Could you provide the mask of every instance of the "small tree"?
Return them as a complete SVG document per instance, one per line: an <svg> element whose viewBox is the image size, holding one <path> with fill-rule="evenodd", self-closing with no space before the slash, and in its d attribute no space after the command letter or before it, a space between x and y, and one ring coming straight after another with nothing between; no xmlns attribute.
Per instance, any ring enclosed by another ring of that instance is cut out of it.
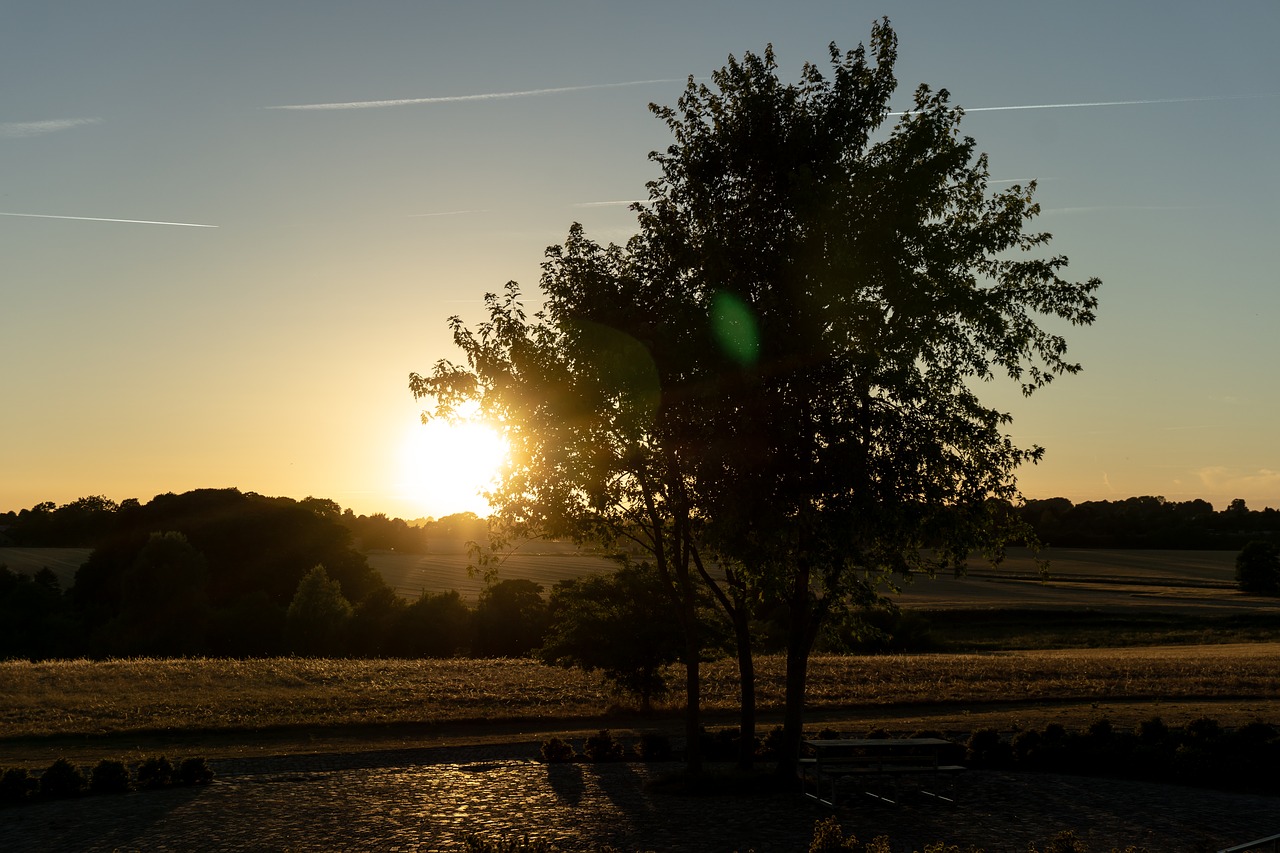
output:
<svg viewBox="0 0 1280 853"><path fill-rule="evenodd" d="M406 602L390 587L384 586L374 590L355 606L353 618L350 627L350 639L353 652L362 656L375 657L390 656L395 640L395 634L405 614L407 607Z"/></svg>
<svg viewBox="0 0 1280 853"><path fill-rule="evenodd" d="M481 592L475 614L476 632L475 655L485 657L525 657L542 645L548 626L547 604L542 597L542 586L533 581L521 579L508 579L489 585Z"/></svg>
<svg viewBox="0 0 1280 853"><path fill-rule="evenodd" d="M287 612L286 631L290 649L296 653L308 655L332 655L344 652L347 629L353 614L353 607L342 594L341 585L337 580L330 580L324 566L316 565L300 582Z"/></svg>
<svg viewBox="0 0 1280 853"><path fill-rule="evenodd" d="M424 593L404 611L393 644L396 653L409 657L449 657L470 652L473 629L473 613L456 590L434 594Z"/></svg>
<svg viewBox="0 0 1280 853"><path fill-rule="evenodd" d="M621 692L636 696L647 714L654 698L666 694L668 685L662 669L678 660L681 652L680 627L670 607L664 587L652 568L645 566L627 566L614 573L562 581L552 590L550 603L551 625L539 655L547 662L567 667L576 666L589 672L598 670Z"/></svg>
<svg viewBox="0 0 1280 853"><path fill-rule="evenodd" d="M1239 589L1246 592L1270 595L1280 594L1280 548L1270 542L1252 541L1247 543L1237 556L1235 564L1235 575Z"/></svg>

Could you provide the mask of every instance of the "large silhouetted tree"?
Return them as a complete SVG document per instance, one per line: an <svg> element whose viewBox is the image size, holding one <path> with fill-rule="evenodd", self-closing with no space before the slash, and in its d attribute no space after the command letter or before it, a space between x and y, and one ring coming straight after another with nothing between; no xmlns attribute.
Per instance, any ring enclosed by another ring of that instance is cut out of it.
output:
<svg viewBox="0 0 1280 853"><path fill-rule="evenodd" d="M1075 284L1060 277L1066 258L1039 255L1050 235L1023 230L1039 210L1032 200L1034 183L989 195L987 160L958 129L963 112L950 106L947 90L916 89L913 105L888 129L897 38L884 21L873 29L870 48L841 53L831 45L829 75L807 64L797 85L780 83L772 50L734 60L713 76L714 88L691 81L676 108L654 108L675 135L675 145L653 155L662 175L649 186L652 205L639 211L644 252L656 278L695 295L719 345L687 429L701 500L719 546L744 560L760 587L787 602L789 631L785 756L798 755L807 658L823 617L851 596L866 597L869 579L886 572L960 567L972 547L1000 548L993 509L1017 497L1013 469L1041 457L1041 448L1017 448L1005 433L1009 415L982 404L973 388L1003 372L1029 393L1078 366L1067 361L1065 339L1039 326L1037 314L1085 325L1093 320L1097 279Z"/></svg>
<svg viewBox="0 0 1280 853"><path fill-rule="evenodd" d="M530 322L513 287L489 300L490 319L474 333L454 320L455 340L467 356L465 367L442 362L430 377L411 377L414 393L436 397L442 413L472 397L513 437L514 464L497 495L502 516L530 525L600 524L616 536L630 533L650 551L682 617L688 651L698 648L693 582L719 583L702 558L722 558L736 573L719 598L731 614L761 600L783 604L788 637L783 771L792 769L799 750L808 655L824 618L837 608L874 597L876 580L887 573L959 569L975 548L998 555L1014 520L1007 507L1018 497L1013 471L1043 454L1040 447L1019 448L1006 435L1010 416L981 402L974 389L1003 373L1029 394L1061 374L1077 372L1061 336L1040 326L1040 316L1075 325L1092 323L1099 281L1071 282L1060 277L1067 260L1042 253L1050 235L1023 230L1037 212L1033 182L990 193L986 158L959 129L963 113L950 105L947 91L919 87L908 111L891 113L897 39L886 21L874 26L869 49L830 50L830 70L807 64L795 85L780 82L772 49L730 60L708 86L691 79L676 108L653 107L673 132L673 145L651 156L661 170L639 212L639 233L624 247L594 245L576 225L563 246L549 248L542 281L545 308ZM699 701L696 660L685 660L691 721Z"/></svg>

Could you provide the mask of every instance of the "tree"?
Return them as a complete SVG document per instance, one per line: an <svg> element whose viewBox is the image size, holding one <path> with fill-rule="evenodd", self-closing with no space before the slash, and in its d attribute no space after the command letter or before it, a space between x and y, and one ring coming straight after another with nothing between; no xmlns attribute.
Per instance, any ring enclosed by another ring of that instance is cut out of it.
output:
<svg viewBox="0 0 1280 853"><path fill-rule="evenodd" d="M626 565L613 573L561 581L552 589L550 601L550 627L539 655L545 661L567 667L576 666L590 672L599 669L606 679L622 692L636 696L647 714L654 698L664 695L669 688L662 669L681 658L680 628L673 616L664 587L651 566Z"/></svg>
<svg viewBox="0 0 1280 853"><path fill-rule="evenodd" d="M631 273L632 259L615 246L606 251L584 239L576 225L565 248L549 248L542 283L549 297L546 313L530 323L521 304L518 285L509 282L504 295L486 294L489 319L474 333L455 317L450 320L455 342L467 357L465 366L441 360L430 375L410 374L410 387L416 398L433 397L436 409L422 417L450 417L459 405L476 399L489 421L504 432L510 460L489 500L509 532L516 537L553 536L634 548L648 555L673 605L681 631L686 678L686 767L695 774L701 767L698 745L701 641L698 616L699 590L692 559L694 516L677 456L661 438L658 411L662 386L676 380L660 378L645 344L604 324L576 320L570 315L579 294L608 303L611 293L591 283L631 284L653 293L653 284Z"/></svg>
<svg viewBox="0 0 1280 853"><path fill-rule="evenodd" d="M574 226L564 246L550 247L542 278L545 306L530 324L514 287L489 300L490 318L475 335L454 319L455 340L468 357L466 367L442 362L430 378L410 377L415 394L436 396L442 413L472 397L512 436L515 463L497 493L501 516L527 524L591 524L640 541L651 554L681 618L687 653L698 648L693 583L707 583L733 619L758 600L783 604L787 631L787 677L782 772L793 771L800 743L808 655L824 619L842 607L872 601L884 574L960 570L973 549L997 556L1016 526L1016 466L1041 459L1042 447L1019 448L1007 436L1008 414L982 404L974 388L1004 373L1028 394L1080 367L1066 359L1066 340L1039 325L1041 316L1076 325L1093 322L1098 282L1061 279L1065 257L1040 257L1050 235L1022 230L1038 213L1033 182L990 194L987 160L958 129L964 112L950 106L947 90L916 89L913 105L888 129L897 39L886 20L873 27L870 50L830 51L830 76L807 64L797 84L780 83L772 49L734 59L713 75L713 89L691 79L676 108L652 107L674 134L672 146L651 156L661 170L638 214L639 233L624 247L599 247ZM686 688L692 721L698 702L696 655L686 655ZM733 582L722 588L704 557L733 568Z"/></svg>
<svg viewBox="0 0 1280 853"><path fill-rule="evenodd" d="M475 613L476 639L473 652L480 657L526 657L542 644L548 625L547 603L542 599L542 586L528 579L507 579L488 585L481 591Z"/></svg>
<svg viewBox="0 0 1280 853"><path fill-rule="evenodd" d="M354 607L353 617L349 627L350 647L352 652L363 657L375 658L392 656L395 644L395 636L408 607L406 603L390 586L384 586L373 591Z"/></svg>
<svg viewBox="0 0 1280 853"><path fill-rule="evenodd" d="M337 580L330 580L324 566L317 565L303 577L289 606L286 617L286 632L291 650L299 654L320 656L341 654L345 650L347 629L353 615L352 605L343 595L341 585Z"/></svg>
<svg viewBox="0 0 1280 853"><path fill-rule="evenodd" d="M1003 510L1018 496L1013 469L1042 457L1041 447L1017 448L1004 431L1010 416L982 404L972 388L1004 372L1030 394L1059 375L1075 373L1063 338L1039 326L1037 314L1079 325L1093 322L1097 279L1075 284L1061 278L1065 257L1034 258L1050 235L1022 231L1039 210L1032 200L1035 182L989 195L987 159L959 129L963 111L950 107L947 90L916 89L914 103L887 133L897 39L886 20L873 28L870 50L830 51L830 77L807 64L797 85L781 84L772 50L731 61L713 76L715 90L691 80L676 109L654 107L676 138L671 148L653 155L662 176L650 184L650 206L638 210L644 249L658 277L695 296L719 343L685 432L701 503L718 547L743 560L761 589L786 601L789 627L784 766L798 756L807 658L823 618L851 599L866 600L881 573L960 569L972 548L998 551L1012 521Z"/></svg>
<svg viewBox="0 0 1280 853"><path fill-rule="evenodd" d="M434 594L423 593L418 600L408 606L403 614L393 645L397 654L409 657L449 657L467 653L471 649L473 633L473 613L456 590Z"/></svg>
<svg viewBox="0 0 1280 853"><path fill-rule="evenodd" d="M161 494L144 505L125 501L114 514L117 527L102 540L79 571L69 595L91 636L120 614L122 581L155 530L180 532L207 563L206 592L213 615L209 646L193 652L250 654L279 652L284 616L302 578L317 564L325 565L329 577L341 583L343 596L356 604L385 585L381 577L352 546L351 535L336 514L333 502L310 498L302 502L227 489L200 489L181 494ZM235 635L250 631L261 632L261 639Z"/></svg>
<svg viewBox="0 0 1280 853"><path fill-rule="evenodd" d="M1245 592L1269 595L1280 595L1280 549L1274 543L1259 541L1248 542L1237 556L1235 563L1235 574L1238 587Z"/></svg>
<svg viewBox="0 0 1280 853"><path fill-rule="evenodd" d="M202 651L209 617L207 592L208 572L205 558L193 547L182 533L170 531L162 533L153 533L121 579L121 603L119 615L108 627L109 640L124 654L171 655L190 655Z"/></svg>

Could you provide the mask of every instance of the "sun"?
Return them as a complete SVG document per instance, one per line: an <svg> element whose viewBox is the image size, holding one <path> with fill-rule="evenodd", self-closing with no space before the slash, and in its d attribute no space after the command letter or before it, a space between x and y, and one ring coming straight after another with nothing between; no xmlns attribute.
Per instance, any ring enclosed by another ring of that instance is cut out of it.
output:
<svg viewBox="0 0 1280 853"><path fill-rule="evenodd" d="M400 466L401 479L400 490L405 500L420 508L423 515L438 518L451 514L470 511L480 516L490 515L491 507L479 493L492 486L507 456L507 444L493 428L477 420L466 419L453 423L435 419L426 424L414 423L409 428L402 443Z"/></svg>

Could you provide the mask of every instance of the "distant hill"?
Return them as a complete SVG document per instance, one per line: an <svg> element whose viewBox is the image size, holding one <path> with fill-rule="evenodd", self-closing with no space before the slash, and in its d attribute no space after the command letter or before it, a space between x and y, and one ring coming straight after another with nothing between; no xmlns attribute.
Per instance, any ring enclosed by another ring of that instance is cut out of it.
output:
<svg viewBox="0 0 1280 853"><path fill-rule="evenodd" d="M48 568L53 572L64 590L70 588L74 583L76 571L87 560L93 549L89 548L40 548L0 547L0 565L6 566L11 570L22 574L33 575L42 568Z"/></svg>

